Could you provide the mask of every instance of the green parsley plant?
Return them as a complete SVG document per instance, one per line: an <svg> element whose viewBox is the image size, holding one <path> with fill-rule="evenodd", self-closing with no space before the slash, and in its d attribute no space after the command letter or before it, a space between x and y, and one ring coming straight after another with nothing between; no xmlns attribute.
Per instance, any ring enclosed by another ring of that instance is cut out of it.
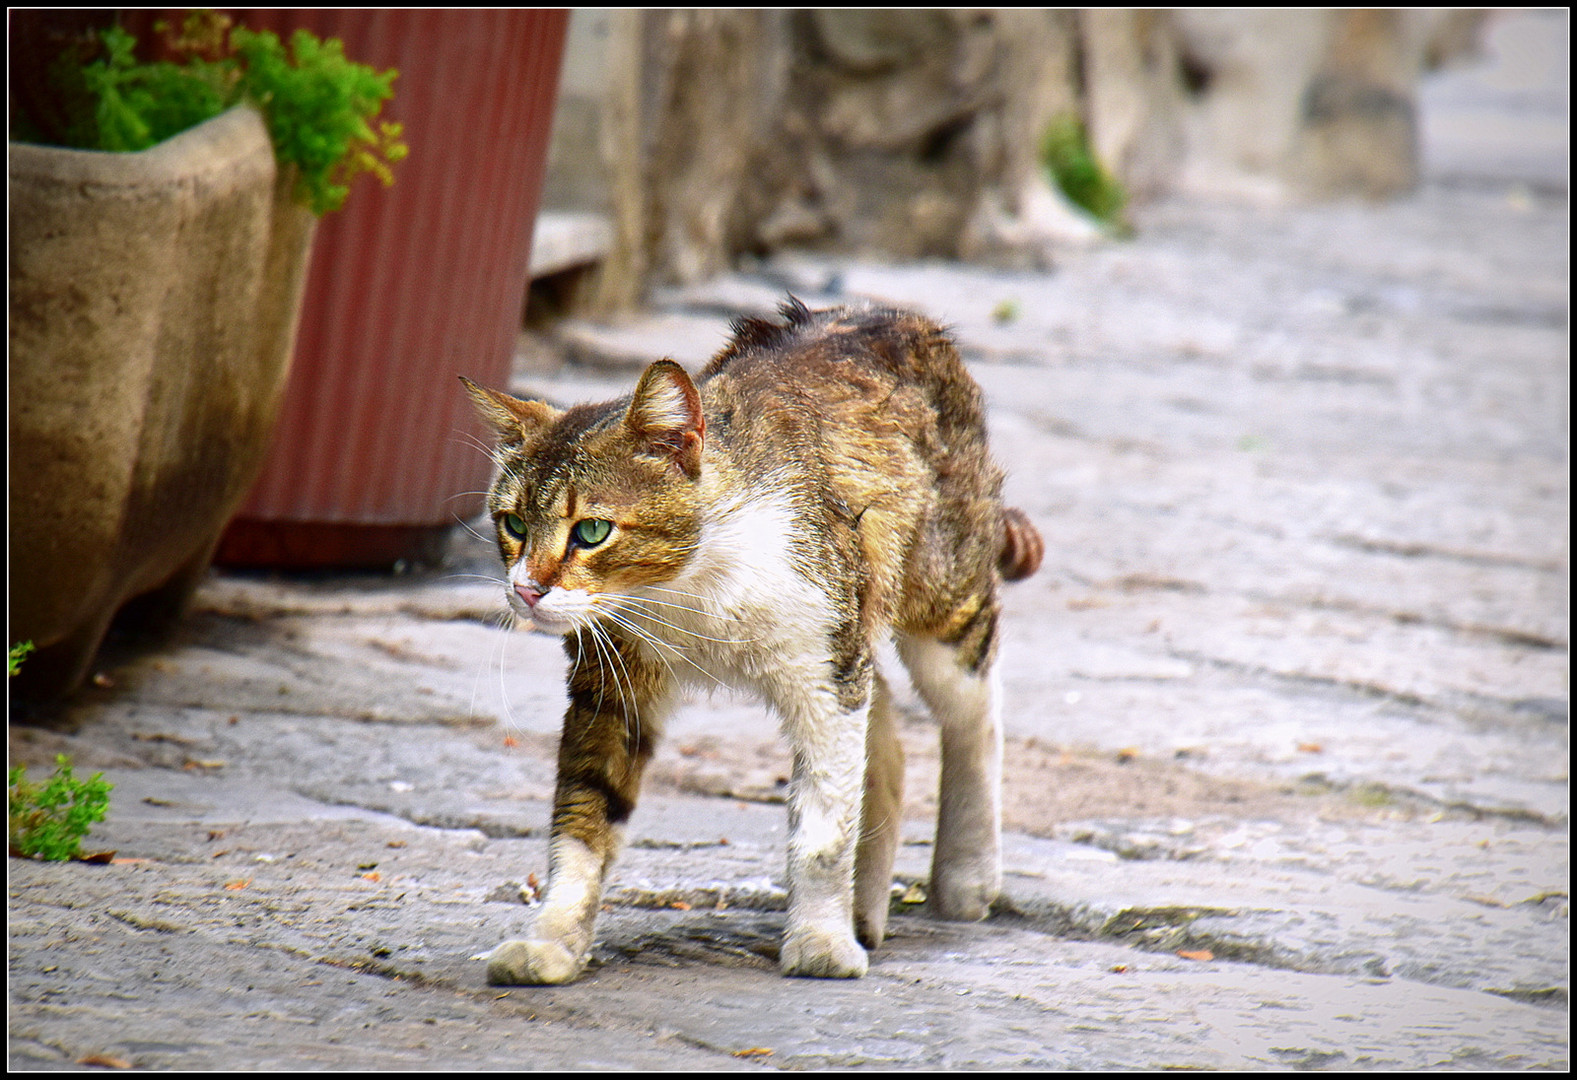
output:
<svg viewBox="0 0 1577 1080"><path fill-rule="evenodd" d="M79 854L81 841L93 824L104 819L112 785L103 780L102 773L96 773L85 782L74 779L69 757L63 754L56 756L56 773L42 785L27 782L25 765L13 766L9 772L9 846L13 855L54 861L67 860Z"/></svg>
<svg viewBox="0 0 1577 1080"><path fill-rule="evenodd" d="M346 59L339 39L322 40L298 28L287 47L274 32L231 28L229 18L210 10L190 12L178 34L161 24L167 51L178 59L143 62L135 58L136 38L117 25L102 32L103 55L72 72L56 68L56 83L67 100L84 102L62 136L66 146L109 151L137 151L153 146L246 100L255 104L264 115L278 160L297 170L297 197L319 215L343 206L352 177L369 171L387 185L393 182L391 166L408 155L398 123L371 125L392 93L396 70L381 72Z"/></svg>

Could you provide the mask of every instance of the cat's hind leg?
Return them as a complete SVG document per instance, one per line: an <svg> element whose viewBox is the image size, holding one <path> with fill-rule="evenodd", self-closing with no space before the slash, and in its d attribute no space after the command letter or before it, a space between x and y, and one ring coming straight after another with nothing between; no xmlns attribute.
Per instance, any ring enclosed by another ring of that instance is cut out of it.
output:
<svg viewBox="0 0 1577 1080"><path fill-rule="evenodd" d="M854 913L856 936L867 949L876 948L883 941L891 899L892 869L899 840L903 803L904 753L899 739L889 688L879 672L874 674L866 738L866 765L861 834L856 853Z"/></svg>
<svg viewBox="0 0 1577 1080"><path fill-rule="evenodd" d="M661 724L673 704L672 674L633 646L604 635L596 647L571 651L570 698L561 737L551 830L549 880L529 938L503 942L487 958L487 980L494 985L560 984L573 980L586 965L605 879L621 847L625 824L635 806L644 767L654 751Z"/></svg>
<svg viewBox="0 0 1577 1080"><path fill-rule="evenodd" d="M995 604L982 608L972 631L950 644L933 638L905 635L898 637L898 650L920 694L941 727L941 767L938 822L930 886L930 909L942 918L971 921L985 918L1001 887L1000 847L1002 747L999 681L994 669Z"/></svg>

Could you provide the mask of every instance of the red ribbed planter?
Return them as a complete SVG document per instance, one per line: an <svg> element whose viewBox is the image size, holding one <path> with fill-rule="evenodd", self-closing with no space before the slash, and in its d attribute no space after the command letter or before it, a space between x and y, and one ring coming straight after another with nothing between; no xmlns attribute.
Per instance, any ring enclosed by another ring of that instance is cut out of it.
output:
<svg viewBox="0 0 1577 1080"><path fill-rule="evenodd" d="M298 27L343 41L350 60L400 72L382 118L401 122L410 151L390 188L360 177L344 209L324 217L318 232L286 401L262 476L222 539L215 561L233 566L370 567L435 555L455 521L478 512L491 465L479 448L480 430L455 376L464 374L485 385L507 385L527 287L531 238L540 196L567 21L565 10L250 10L230 11L239 24L289 35Z"/></svg>

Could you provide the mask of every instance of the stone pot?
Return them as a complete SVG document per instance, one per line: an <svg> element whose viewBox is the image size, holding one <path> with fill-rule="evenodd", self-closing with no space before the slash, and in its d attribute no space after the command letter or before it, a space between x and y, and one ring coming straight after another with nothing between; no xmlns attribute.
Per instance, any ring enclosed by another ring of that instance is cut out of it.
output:
<svg viewBox="0 0 1577 1080"><path fill-rule="evenodd" d="M241 106L143 152L119 154L12 143L9 147L10 246L9 487L10 595L8 641L36 644L11 688L22 697L55 697L79 685L113 617L133 597L147 616L179 613L206 569L221 531L257 476L285 389L316 218L290 199L290 175L278 169L263 120L255 110Z"/></svg>

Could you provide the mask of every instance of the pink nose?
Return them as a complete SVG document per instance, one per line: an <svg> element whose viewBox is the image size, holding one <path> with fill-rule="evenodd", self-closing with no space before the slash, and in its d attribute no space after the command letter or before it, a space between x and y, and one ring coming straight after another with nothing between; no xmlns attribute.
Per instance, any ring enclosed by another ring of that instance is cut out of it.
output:
<svg viewBox="0 0 1577 1080"><path fill-rule="evenodd" d="M534 608L545 594L528 585L519 584L514 587L516 592L529 608Z"/></svg>

